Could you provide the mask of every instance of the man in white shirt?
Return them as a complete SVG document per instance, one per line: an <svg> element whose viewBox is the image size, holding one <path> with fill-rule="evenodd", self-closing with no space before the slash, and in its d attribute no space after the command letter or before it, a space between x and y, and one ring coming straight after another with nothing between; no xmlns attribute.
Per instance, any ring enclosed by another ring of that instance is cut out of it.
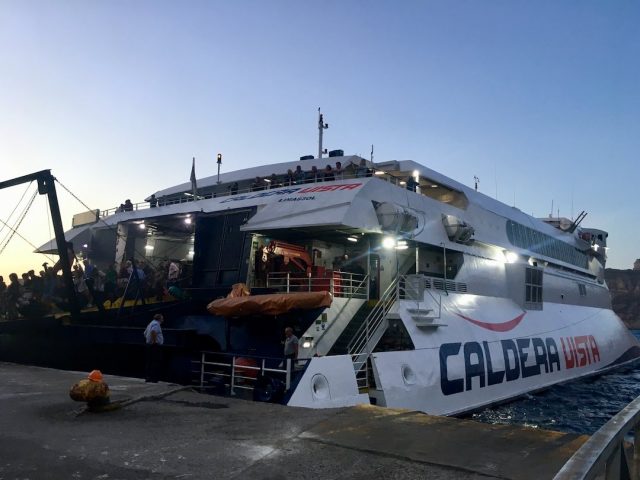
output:
<svg viewBox="0 0 640 480"><path fill-rule="evenodd" d="M167 280L167 288L178 284L179 277L180 271L180 267L178 263L172 260L169 265Z"/></svg>
<svg viewBox="0 0 640 480"><path fill-rule="evenodd" d="M146 345L146 382L158 383L160 371L159 372L162 359L162 352L161 347L164 342L161 326L164 320L163 315L159 314L156 314L146 328L144 334Z"/></svg>

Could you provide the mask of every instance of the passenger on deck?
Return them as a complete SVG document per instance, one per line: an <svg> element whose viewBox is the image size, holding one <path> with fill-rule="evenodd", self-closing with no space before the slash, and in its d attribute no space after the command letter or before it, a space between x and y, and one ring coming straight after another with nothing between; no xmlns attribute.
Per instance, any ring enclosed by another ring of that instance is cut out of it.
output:
<svg viewBox="0 0 640 480"><path fill-rule="evenodd" d="M335 176L333 171L331 165L326 165L323 177L325 182L329 181L333 181L335 180Z"/></svg>
<svg viewBox="0 0 640 480"><path fill-rule="evenodd" d="M131 199L126 199L124 205L124 211L133 211L133 205L130 200Z"/></svg>
<svg viewBox="0 0 640 480"><path fill-rule="evenodd" d="M100 312L104 312L105 292L105 282L106 274L96 267L93 268L92 275L93 288L91 292L93 304L97 307Z"/></svg>
<svg viewBox="0 0 640 480"><path fill-rule="evenodd" d="M406 189L412 191L412 192L416 192L416 188L419 184L414 178L413 176L409 176L406 181Z"/></svg>
<svg viewBox="0 0 640 480"><path fill-rule="evenodd" d="M70 268L77 259L74 250L73 243L69 241L68 243L67 241L67 254L69 262L69 266ZM59 259L53 267L53 274L55 275L59 271L63 268L62 267L61 259Z"/></svg>
<svg viewBox="0 0 640 480"><path fill-rule="evenodd" d="M302 169L300 165L298 165L295 170L294 175L295 184L301 184L305 183L306 174L305 173Z"/></svg>
<svg viewBox="0 0 640 480"><path fill-rule="evenodd" d="M272 173L269 179L269 183L268 188L272 189L273 188L277 188L282 187L282 183L280 181L278 177L275 173Z"/></svg>
<svg viewBox="0 0 640 480"><path fill-rule="evenodd" d="M254 181L251 185L250 190L253 191L257 191L264 190L265 188L265 183L261 177L257 176Z"/></svg>
<svg viewBox="0 0 640 480"><path fill-rule="evenodd" d="M232 195L236 195L238 192L238 184L239 183L235 182L231 185L230 190L230 194Z"/></svg>
<svg viewBox="0 0 640 480"><path fill-rule="evenodd" d="M287 172L285 179L285 186L291 186L295 184L295 180L293 172L291 169L288 169Z"/></svg>
<svg viewBox="0 0 640 480"><path fill-rule="evenodd" d="M116 297L117 283L118 271L117 273L116 263L112 263L109 267L105 273L104 284L104 292L105 296L110 302L114 302Z"/></svg>
<svg viewBox="0 0 640 480"><path fill-rule="evenodd" d="M149 200L150 207L153 208L157 207L158 202L155 196L155 194L152 194Z"/></svg>
<svg viewBox="0 0 640 480"><path fill-rule="evenodd" d="M342 165L340 161L337 161L336 163L336 167L334 172L335 174L335 179L338 180L343 180L344 176L344 171L342 167Z"/></svg>
<svg viewBox="0 0 640 480"><path fill-rule="evenodd" d="M7 318L12 319L17 318L18 314L17 305L18 301L22 294L22 287L19 282L18 275L15 273L10 273L9 278L10 282L7 288L6 295Z"/></svg>
<svg viewBox="0 0 640 480"><path fill-rule="evenodd" d="M316 166L312 166L311 171L307 173L305 180L305 183L314 183L320 181L321 181L320 174L318 171Z"/></svg>
<svg viewBox="0 0 640 480"><path fill-rule="evenodd" d="M167 282L167 288L178 285L180 270L180 265L178 261L174 260L170 262L168 269Z"/></svg>

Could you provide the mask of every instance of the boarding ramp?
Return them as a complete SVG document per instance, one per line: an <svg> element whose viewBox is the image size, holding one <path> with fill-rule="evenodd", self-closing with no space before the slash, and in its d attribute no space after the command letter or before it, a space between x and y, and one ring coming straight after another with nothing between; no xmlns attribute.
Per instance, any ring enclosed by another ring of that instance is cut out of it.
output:
<svg viewBox="0 0 640 480"><path fill-rule="evenodd" d="M579 448L554 477L554 480L587 480L604 478L606 480L640 479L640 395L629 404L595 433ZM632 445L627 441L633 439ZM633 437L629 437L633 433Z"/></svg>

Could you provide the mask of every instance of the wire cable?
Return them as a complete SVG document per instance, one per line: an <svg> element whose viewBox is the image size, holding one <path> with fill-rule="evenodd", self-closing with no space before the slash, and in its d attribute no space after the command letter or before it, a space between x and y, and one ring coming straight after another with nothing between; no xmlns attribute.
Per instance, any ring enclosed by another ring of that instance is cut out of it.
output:
<svg viewBox="0 0 640 480"><path fill-rule="evenodd" d="M13 209L6 221L7 221L8 224L10 222L13 215L21 203L32 184L34 182L33 181L28 184L23 193L21 197L14 208ZM7 233L1 243L3 244L8 236L11 232L7 232ZM3 224L2 228L0 228L0 234L4 228L4 221Z"/></svg>
<svg viewBox="0 0 640 480"><path fill-rule="evenodd" d="M34 201L38 193L39 192L35 191L29 201L27 207L23 212L22 216L20 217L15 228L10 226L0 219L0 222L5 226L11 230L11 234L8 240L4 244L0 250L0 255L2 254L12 239L15 234L31 246L36 250L39 249L35 245L28 240L17 231L26 216ZM52 261L54 261L48 255L46 256Z"/></svg>
<svg viewBox="0 0 640 480"><path fill-rule="evenodd" d="M91 208L55 177L54 176L54 180L68 193L76 200L85 208L89 211L93 210ZM144 253L134 248L134 252L144 259L154 270L158 270L158 265L154 262L149 260ZM109 230L114 231L116 235L116 239L118 239L122 236L118 234L117 230L117 226L110 225L105 222L102 218L99 218L98 221L103 223Z"/></svg>

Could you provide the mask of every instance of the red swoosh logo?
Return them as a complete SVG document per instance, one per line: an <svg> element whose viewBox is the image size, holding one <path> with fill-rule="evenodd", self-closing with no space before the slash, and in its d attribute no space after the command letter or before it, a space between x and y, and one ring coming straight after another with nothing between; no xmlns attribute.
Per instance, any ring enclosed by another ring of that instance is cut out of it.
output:
<svg viewBox="0 0 640 480"><path fill-rule="evenodd" d="M508 321L500 323L490 323L484 322L477 320L471 318L457 313L457 315L466 320L480 327L488 330L500 332L504 332L509 331L516 327L522 320L526 313L527 312L523 312L523 313L512 319Z"/></svg>

